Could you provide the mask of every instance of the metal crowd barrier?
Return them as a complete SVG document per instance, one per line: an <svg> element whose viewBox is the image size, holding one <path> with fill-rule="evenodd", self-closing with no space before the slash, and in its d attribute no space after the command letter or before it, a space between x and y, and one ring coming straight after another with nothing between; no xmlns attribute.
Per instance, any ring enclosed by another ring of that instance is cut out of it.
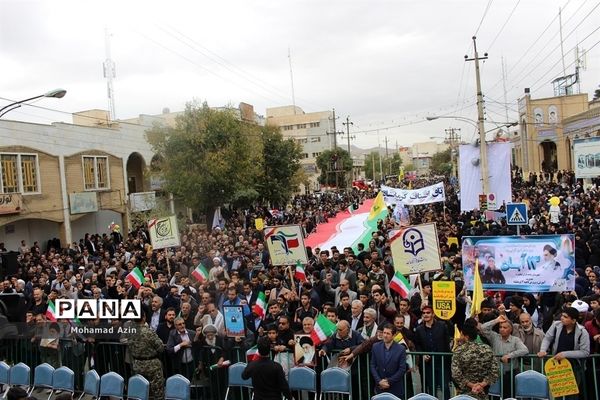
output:
<svg viewBox="0 0 600 400"><path fill-rule="evenodd" d="M3 339L0 345L0 358L10 365L22 362L30 366L32 374L36 366L44 362L50 362L54 367L67 366L75 372L75 385L77 390L82 390L84 375L89 369L95 369L100 376L109 371L117 372L127 381L132 375L131 358L128 353L126 344L118 342L81 342L70 339L61 339L58 352L50 357L41 350L38 343L28 338ZM456 394L452 381L450 368L452 353L436 353L410 352L406 356L409 367L405 376L405 393L407 398L419 393L427 393L439 398L450 398ZM203 365L203 369L196 368L191 377L192 389L192 399L223 400L227 385L227 368L209 368L214 361L212 353L223 349L216 347L203 347L195 350L194 357L195 365ZM534 355L528 355L511 361L500 368L507 374L500 373L499 380L500 391L505 386L508 393L490 393L491 397L501 398L514 397L514 375L526 370L533 370L543 373L544 362L549 358L541 359ZM600 354L595 354L582 361L580 368L576 363L574 368L581 389L580 398L587 399L600 399ZM374 384L370 372L370 353L359 355L348 369L351 374L351 380L354 397L368 400L374 393ZM165 351L161 356L165 378L179 372L175 358L169 356ZM329 356L318 358L315 367L318 376L325 369L335 364L339 351L333 351ZM228 357L231 364L238 362L246 362L246 349L238 347L228 349ZM275 359L288 365L282 365L286 372L294 366L293 355ZM250 400L247 392L233 390L230 397L239 400ZM425 361L425 355L430 356L430 361ZM317 379L317 389L319 389L319 379Z"/></svg>

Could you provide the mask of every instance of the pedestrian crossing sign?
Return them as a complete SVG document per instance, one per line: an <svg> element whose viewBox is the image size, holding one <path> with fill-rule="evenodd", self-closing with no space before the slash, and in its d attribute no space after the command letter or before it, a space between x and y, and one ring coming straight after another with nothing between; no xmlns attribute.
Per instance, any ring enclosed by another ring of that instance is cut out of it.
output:
<svg viewBox="0 0 600 400"><path fill-rule="evenodd" d="M506 205L507 225L526 225L528 222L527 205L524 203L509 203Z"/></svg>

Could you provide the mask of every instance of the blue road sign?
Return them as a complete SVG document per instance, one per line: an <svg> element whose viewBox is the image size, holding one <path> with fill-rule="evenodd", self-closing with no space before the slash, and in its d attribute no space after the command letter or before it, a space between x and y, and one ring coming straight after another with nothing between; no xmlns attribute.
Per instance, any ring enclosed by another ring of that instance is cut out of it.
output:
<svg viewBox="0 0 600 400"><path fill-rule="evenodd" d="M527 211L527 207L526 203L508 203L506 205L507 225L526 225L529 220Z"/></svg>

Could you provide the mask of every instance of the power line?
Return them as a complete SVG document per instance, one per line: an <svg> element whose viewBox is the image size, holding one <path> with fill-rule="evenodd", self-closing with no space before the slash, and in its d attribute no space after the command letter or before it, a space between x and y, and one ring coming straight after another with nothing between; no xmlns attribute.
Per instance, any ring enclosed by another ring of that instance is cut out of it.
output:
<svg viewBox="0 0 600 400"><path fill-rule="evenodd" d="M511 11L509 15L500 29L494 38L489 46L487 47L488 51L490 50L497 40L512 17L517 8L521 1L522 0L517 0L517 1L515 5Z"/></svg>
<svg viewBox="0 0 600 400"><path fill-rule="evenodd" d="M527 49L523 53L512 66L508 71L507 75L513 72L513 71L526 57L538 42L543 36L551 27L558 18L558 12L556 15L548 24L544 29ZM488 89L488 92L492 91L496 87L503 81L500 78L497 82ZM566 4L563 7L564 10L569 4L572 0L568 0ZM573 15L579 10L578 9ZM581 4L583 5L585 2Z"/></svg>
<svg viewBox="0 0 600 400"><path fill-rule="evenodd" d="M494 0L488 0L488 2L481 19L477 28L473 36L477 36L478 33L489 10L493 1Z"/></svg>

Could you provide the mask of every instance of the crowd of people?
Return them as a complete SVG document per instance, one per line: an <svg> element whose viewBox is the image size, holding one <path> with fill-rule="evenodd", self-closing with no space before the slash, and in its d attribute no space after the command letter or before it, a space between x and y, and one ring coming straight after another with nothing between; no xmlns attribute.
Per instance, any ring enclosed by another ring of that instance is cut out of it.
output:
<svg viewBox="0 0 600 400"><path fill-rule="evenodd" d="M411 224L436 222L443 269L423 274L405 299L389 288L395 270L388 235L399 226L391 216L379 222L370 242L355 248L307 249L309 262L304 267L307 280L296 280L293 266L273 265L261 231L255 228L253 219L263 217L266 225L301 224L306 236L319 229L318 225L375 195L373 191L332 192L295 197L284 210L261 208L228 213L225 228L203 229L196 225L187 226L181 236L181 246L164 250L153 250L144 226L124 236L110 232L88 236L66 248L30 246L23 242L19 250L18 273L3 280L1 293L23 293L23 315L18 334L39 345L44 361L59 366L60 335L92 344L98 338L73 334L72 322L46 323L47 305L59 298L80 299L141 299L145 311L135 333L101 339L127 343L132 370L148 376L156 399L162 397L165 374L180 373L192 380L213 371L225 371L234 351L252 349L259 340L268 342L272 358L287 370L291 364L322 368L333 365L354 369L353 359L370 352L370 373L375 392L391 392L402 398L421 390L450 398L451 381L458 392L485 399L492 384L501 381L504 398L514 394L514 374L522 366L540 371L544 358L570 359L581 391L593 391L592 355L600 352L600 196L595 186L586 191L569 171L524 180L519 171L513 172L513 200L528 202L531 218L520 233L534 235L574 233L575 239L576 286L574 291L538 293L487 292L478 316L465 318L470 299L464 286L460 243L463 236L495 236L516 234L505 220L487 220L480 211L461 213L457 188L446 182L446 202L413 207L410 212ZM432 307L432 283L435 279L457 282L457 312L449 322L435 318ZM227 337L224 316L225 306L242 306L246 332L243 337ZM334 334L315 348L312 334L320 313L337 326ZM551 222L548 201L553 196L561 198L559 222ZM136 267L145 273L145 283L138 289L126 277ZM208 270L208 278L199 281L191 274L200 263ZM265 315L260 317L255 307L262 292L265 296ZM166 366L158 360L162 351L175 362ZM411 182L412 187L424 186L435 182L425 179ZM110 325L112 321L95 320L86 323L92 326ZM301 358L293 356L296 346L305 349ZM462 333L460 340L454 334L455 324ZM52 333L40 334L42 325ZM480 360L482 367L475 367L472 360ZM414 376L422 379L413 386Z"/></svg>

